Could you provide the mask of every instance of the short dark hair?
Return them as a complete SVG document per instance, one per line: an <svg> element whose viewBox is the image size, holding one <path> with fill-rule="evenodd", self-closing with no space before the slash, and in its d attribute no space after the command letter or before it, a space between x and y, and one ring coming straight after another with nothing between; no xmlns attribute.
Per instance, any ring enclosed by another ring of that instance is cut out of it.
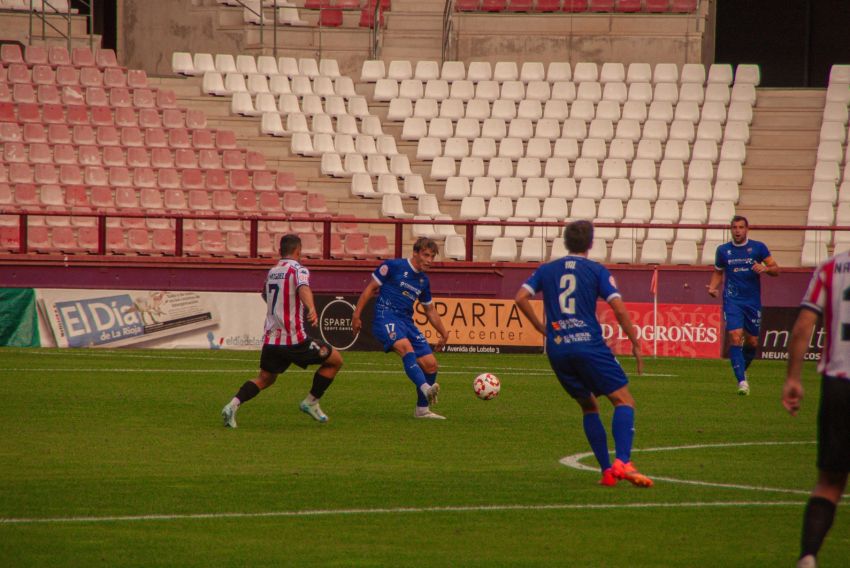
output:
<svg viewBox="0 0 850 568"><path fill-rule="evenodd" d="M583 253L588 251L592 245L594 229L592 223L586 220L579 220L567 224L564 234L564 240L567 250L574 253Z"/></svg>
<svg viewBox="0 0 850 568"><path fill-rule="evenodd" d="M745 227L749 227L748 219L745 217L740 215L736 215L731 219L730 226L735 223L740 221L744 221Z"/></svg>
<svg viewBox="0 0 850 568"><path fill-rule="evenodd" d="M280 240L280 245L279 249L281 257L286 257L294 253L301 245L301 240L298 235L290 233L282 236Z"/></svg>
<svg viewBox="0 0 850 568"><path fill-rule="evenodd" d="M439 248L437 244L433 239L426 237L419 237L415 242L413 246L413 251L418 253L423 250L431 250L436 256L439 252Z"/></svg>

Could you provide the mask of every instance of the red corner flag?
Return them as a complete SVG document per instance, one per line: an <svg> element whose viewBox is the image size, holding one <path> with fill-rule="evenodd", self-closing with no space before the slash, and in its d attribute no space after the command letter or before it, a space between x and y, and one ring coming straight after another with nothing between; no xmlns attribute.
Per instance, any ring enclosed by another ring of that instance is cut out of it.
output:
<svg viewBox="0 0 850 568"><path fill-rule="evenodd" d="M658 275L658 271L655 267L651 280L650 287L650 292L655 298L657 295Z"/></svg>

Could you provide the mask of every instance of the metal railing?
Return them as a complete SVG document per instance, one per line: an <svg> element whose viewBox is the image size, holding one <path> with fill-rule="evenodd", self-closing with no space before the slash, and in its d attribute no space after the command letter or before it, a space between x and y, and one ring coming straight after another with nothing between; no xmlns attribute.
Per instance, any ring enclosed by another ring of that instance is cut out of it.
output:
<svg viewBox="0 0 850 568"><path fill-rule="evenodd" d="M37 10L34 5L34 1L30 0L28 45L32 45L35 36L34 31L37 26L35 19L41 20L41 34L40 39L43 41L47 39L47 27L51 28L66 40L68 51L71 52L73 36L73 14L70 1L68 3L67 13L60 12L49 0L42 0L41 11ZM79 0L88 10L86 17L89 43L89 47L93 52L94 17L93 0ZM66 24L66 32L49 21L49 16L55 16L64 20ZM48 7L53 11L47 11Z"/></svg>
<svg viewBox="0 0 850 568"><path fill-rule="evenodd" d="M453 18L454 9L455 5L454 0L446 0L444 5L442 34L441 55L441 63L454 58L453 50L455 43L454 39Z"/></svg>
<svg viewBox="0 0 850 568"><path fill-rule="evenodd" d="M335 224L382 225L393 225L392 251L397 258L403 256L404 226L421 225L462 227L465 247L464 262L474 262L475 228L481 226L542 228L546 234L540 235L542 250L545 259L548 245L564 226L564 221L488 221L455 219L451 220L421 220L390 218L364 218L349 216L327 216L312 214L249 215L227 214L192 214L97 211L84 212L0 209L0 216L9 215L18 217L18 249L15 254L26 254L30 252L29 241L29 216L50 217L95 218L98 235L96 249L86 252L101 255L110 254L107 247L107 220L112 219L163 219L173 221L174 249L171 254L162 251L148 254L184 257L184 222L188 220L245 221L249 222L248 235L248 258L259 258L259 223L276 221L322 223L322 259L331 260L331 238ZM706 229L723 230L723 239L728 240L731 236L728 224L709 224L594 222L595 229L615 228L621 231L632 229L636 243L642 240L637 238L640 233L653 229ZM825 236L832 233L850 231L849 226L750 225L750 231L778 231L815 232L817 244L831 242L831 238ZM632 262L639 262L635 250ZM55 254L65 254L60 247ZM824 262L825 258L817 258L818 262Z"/></svg>

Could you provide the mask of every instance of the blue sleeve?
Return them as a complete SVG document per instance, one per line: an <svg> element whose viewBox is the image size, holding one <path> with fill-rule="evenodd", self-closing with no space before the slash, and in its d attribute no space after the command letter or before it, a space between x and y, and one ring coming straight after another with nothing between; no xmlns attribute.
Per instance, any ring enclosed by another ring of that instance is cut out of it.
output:
<svg viewBox="0 0 850 568"><path fill-rule="evenodd" d="M613 299L621 296L616 285L615 279L605 267L600 265L597 273L599 290L599 296L607 302L611 301Z"/></svg>
<svg viewBox="0 0 850 568"><path fill-rule="evenodd" d="M379 265L371 275L378 284L383 285L388 279L391 272L391 266L389 261L385 261Z"/></svg>
<svg viewBox="0 0 850 568"><path fill-rule="evenodd" d="M766 244L764 243L759 243L761 244L759 253L760 253L759 263L760 262L762 262L767 258L771 256L771 254Z"/></svg>
<svg viewBox="0 0 850 568"><path fill-rule="evenodd" d="M430 280L426 277L424 286L420 294L418 299L421 304L427 305L432 303L432 297L430 287Z"/></svg>
<svg viewBox="0 0 850 568"><path fill-rule="evenodd" d="M537 293L540 291L541 279L541 267L536 270L525 282L522 286L528 290L532 295Z"/></svg>
<svg viewBox="0 0 850 568"><path fill-rule="evenodd" d="M724 269L726 266L726 259L722 252L722 246L718 246L715 253L715 259L714 263L716 268L720 270Z"/></svg>

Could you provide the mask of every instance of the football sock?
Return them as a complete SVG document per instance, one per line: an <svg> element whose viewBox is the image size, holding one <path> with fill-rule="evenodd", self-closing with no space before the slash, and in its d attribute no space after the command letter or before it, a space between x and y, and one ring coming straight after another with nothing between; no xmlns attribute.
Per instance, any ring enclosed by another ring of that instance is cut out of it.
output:
<svg viewBox="0 0 850 568"><path fill-rule="evenodd" d="M241 403L239 404L246 402L259 394L260 390L258 386L252 381L246 381L241 387L235 397Z"/></svg>
<svg viewBox="0 0 850 568"><path fill-rule="evenodd" d="M729 346L729 357L736 380L740 382L745 380L745 364L742 346Z"/></svg>
<svg viewBox="0 0 850 568"><path fill-rule="evenodd" d="M811 497L807 504L804 515L804 520L801 543L801 551L800 558L807 555L811 555L816 556L826 536L832 525L836 509L836 505L826 498L820 497Z"/></svg>
<svg viewBox="0 0 850 568"><path fill-rule="evenodd" d="M744 361L744 366L745 370L749 368L750 365L755 358L756 354L756 348L749 346L743 346L742 350Z"/></svg>
<svg viewBox="0 0 850 568"><path fill-rule="evenodd" d="M417 406L424 407L429 406L427 398L422 391L422 385L427 384L426 377L417 362L415 352L410 352L403 356L402 359L405 371L410 380L415 384L417 395Z"/></svg>
<svg viewBox="0 0 850 568"><path fill-rule="evenodd" d="M603 471L611 467L610 456L608 452L607 435L603 424L598 413L591 413L583 415L583 424L585 433L592 450L602 470Z"/></svg>
<svg viewBox="0 0 850 568"><path fill-rule="evenodd" d="M427 384L432 385L436 382L437 375L436 371L435 373L424 373L424 374Z"/></svg>
<svg viewBox="0 0 850 568"><path fill-rule="evenodd" d="M612 422L612 432L615 444L615 451L616 457L625 463L630 462L630 456L634 435L634 428L635 412L633 407L622 405L614 407Z"/></svg>
<svg viewBox="0 0 850 568"><path fill-rule="evenodd" d="M317 370L313 376L312 387L309 393L316 399L320 399L332 382L334 378L328 378L320 374Z"/></svg>

